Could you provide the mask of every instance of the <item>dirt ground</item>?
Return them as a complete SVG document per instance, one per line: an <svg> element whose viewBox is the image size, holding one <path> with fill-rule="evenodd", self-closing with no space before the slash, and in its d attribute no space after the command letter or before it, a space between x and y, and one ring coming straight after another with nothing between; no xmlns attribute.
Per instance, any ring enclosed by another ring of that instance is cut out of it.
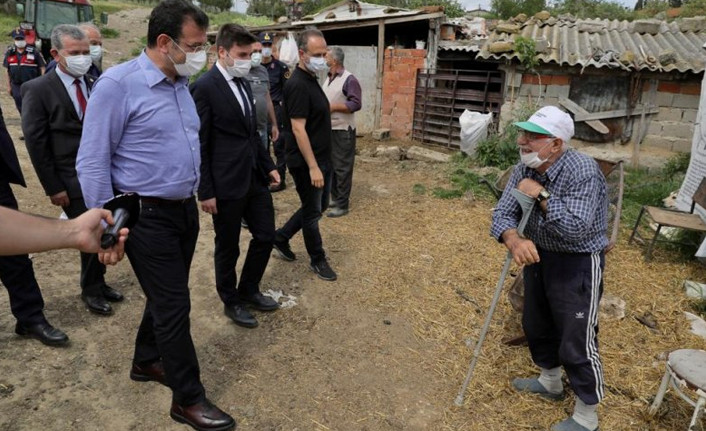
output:
<svg viewBox="0 0 706 431"><path fill-rule="evenodd" d="M291 242L298 261L271 260L261 288L279 290L295 298L296 305L273 313L257 313L261 326L251 330L238 327L225 317L215 289L212 263L213 231L209 216L201 215L201 232L191 273L192 304L191 325L208 397L236 418L242 430L543 430L572 411L572 399L557 404L513 393L510 378L535 372L526 348L504 346L500 340L517 332L517 317L503 296L463 408L453 406L473 350L467 345L480 331L506 252L488 236L492 203L467 198L441 201L427 191L447 184L445 167L410 161L394 161L369 156L377 142L361 138L355 173L351 213L345 217L320 221L324 243L339 281L322 282L309 270L301 235ZM169 418L170 391L155 383L135 383L128 378L136 332L145 299L127 261L109 269L105 280L127 296L110 318L90 314L80 301L78 252L60 251L33 255L34 269L44 293L46 317L72 339L66 348L51 348L16 336L6 295L0 297L0 430L187 430ZM703 268L665 253L657 253L653 263L643 263L639 246L627 246L625 231L618 246L608 259L606 291L627 301L625 319L602 321L600 337L608 394L599 411L603 430L669 430L686 428L691 412L675 396L668 396L656 420L645 415L661 378L664 352L678 348L706 348L705 341L690 334L680 312L690 306L679 294L684 278L705 281ZM22 210L56 217L61 212L43 194L22 142L19 117L7 94L0 94L0 100L28 182L28 189L15 188ZM146 29L144 9L111 15L109 26L121 30L120 40L106 40L107 63L128 55ZM278 223L282 223L299 205L293 186L274 196ZM651 312L660 326L651 332L634 317ZM246 250L249 233L241 234L242 250Z"/></svg>

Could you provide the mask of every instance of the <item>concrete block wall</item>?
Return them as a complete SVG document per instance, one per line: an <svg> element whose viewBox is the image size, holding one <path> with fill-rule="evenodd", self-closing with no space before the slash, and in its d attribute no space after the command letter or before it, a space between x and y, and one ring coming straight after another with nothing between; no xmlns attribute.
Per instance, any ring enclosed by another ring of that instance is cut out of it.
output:
<svg viewBox="0 0 706 431"><path fill-rule="evenodd" d="M657 147L672 151L685 152L690 152L696 117L700 101L701 83L695 80L689 81L659 80L654 102L659 108L659 113L648 116L647 133L642 142L643 146ZM534 74L523 73L520 80L511 78L512 72L508 70L506 84L506 101L510 101L514 94L515 102L526 102L531 101L534 105L540 96L540 105L557 105L560 97L569 97L571 75L558 74L554 75L542 74L541 78ZM500 126L500 131L512 120L513 116L507 102L501 111ZM649 99L648 95L649 85L645 81L641 102L643 103ZM638 136L639 115L634 122L633 138ZM522 82L518 88L518 81Z"/></svg>
<svg viewBox="0 0 706 431"><path fill-rule="evenodd" d="M416 69L425 67L426 50L410 49L387 49L384 54L384 63L381 116L381 127L389 129L392 137L399 138L407 138L411 136L414 108L416 77Z"/></svg>
<svg viewBox="0 0 706 431"><path fill-rule="evenodd" d="M658 84L655 103L659 108L659 114L650 115L647 133L642 142L643 146L663 148L671 151L684 152L690 152L696 118L699 106L701 87L700 82L690 81L677 81L661 80ZM649 87L646 83L642 95L642 101L646 101L649 97L647 92Z"/></svg>

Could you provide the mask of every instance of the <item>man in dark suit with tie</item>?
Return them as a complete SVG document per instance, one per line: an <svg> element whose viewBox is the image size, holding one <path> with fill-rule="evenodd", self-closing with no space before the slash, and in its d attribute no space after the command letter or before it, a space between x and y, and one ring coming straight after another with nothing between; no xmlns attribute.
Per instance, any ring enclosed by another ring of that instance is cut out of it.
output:
<svg viewBox="0 0 706 431"><path fill-rule="evenodd" d="M279 184L280 176L266 149L262 146L256 128L254 99L248 83L244 78L250 70L252 46L256 38L238 24L225 24L220 29L216 40L218 59L215 65L192 86L191 90L201 122L200 134L201 148L201 181L198 192L202 210L212 215L215 233L215 274L217 291L225 306L225 314L240 326L251 328L258 325L256 318L247 310L248 306L260 311L271 311L280 308L275 300L260 293L259 284L269 260L275 235L273 202L267 186ZM238 284L235 268L239 253L239 235L243 216L247 220L252 237Z"/></svg>
<svg viewBox="0 0 706 431"><path fill-rule="evenodd" d="M41 292L34 274L32 262L27 254L7 256L0 257L0 280L8 291L11 310L17 321L15 332L20 335L32 337L48 345L62 345L68 343L68 338L65 333L49 324L43 313L44 304ZM10 184L16 184L26 188L25 181L20 167L12 140L7 130L1 110L0 113L0 205L17 210L18 206Z"/></svg>
<svg viewBox="0 0 706 431"><path fill-rule="evenodd" d="M88 38L79 27L71 25L57 25L52 32L52 53L58 65L53 71L22 86L23 107L22 126L26 145L35 170L42 185L52 204L61 207L69 218L75 218L86 211L75 167L82 130L82 122L89 94L95 78L86 74L92 63ZM81 253L81 272L80 281L82 292L81 297L90 311L98 314L107 315L112 313L112 308L108 301L115 302L124 299L121 293L106 285L104 280L105 266L98 261L95 254Z"/></svg>

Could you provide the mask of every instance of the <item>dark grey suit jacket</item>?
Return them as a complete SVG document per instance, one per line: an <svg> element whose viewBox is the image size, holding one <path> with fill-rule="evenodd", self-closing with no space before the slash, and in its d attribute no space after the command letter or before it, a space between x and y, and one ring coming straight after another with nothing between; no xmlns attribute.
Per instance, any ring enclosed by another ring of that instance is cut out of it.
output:
<svg viewBox="0 0 706 431"><path fill-rule="evenodd" d="M190 87L201 122L200 134L201 148L201 179L198 193L200 201L215 197L219 199L238 199L244 197L248 191L255 175L259 186L268 187L268 173L276 169L271 157L262 144L256 130L254 99L248 81L242 78L250 101L250 118L246 118L239 103L222 73L214 66L202 76Z"/></svg>
<svg viewBox="0 0 706 431"><path fill-rule="evenodd" d="M0 111L0 181L7 181L8 183L17 184L26 187L25 181L21 169L14 146L13 142L7 130L1 110Z"/></svg>
<svg viewBox="0 0 706 431"><path fill-rule="evenodd" d="M22 127L26 144L33 166L46 193L49 197L65 190L71 199L81 198L82 194L75 167L76 159L82 132L82 122L77 113L65 86L55 70L47 74L24 83L20 89L23 101L22 114ZM85 81L90 92L95 78L86 74Z"/></svg>

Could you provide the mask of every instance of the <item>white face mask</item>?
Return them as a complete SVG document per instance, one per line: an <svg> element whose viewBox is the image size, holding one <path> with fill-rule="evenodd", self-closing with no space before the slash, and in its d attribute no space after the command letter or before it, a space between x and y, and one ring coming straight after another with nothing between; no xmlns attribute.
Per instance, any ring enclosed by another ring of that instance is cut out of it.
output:
<svg viewBox="0 0 706 431"><path fill-rule="evenodd" d="M325 71L327 68L326 62L324 57L311 57L306 65L310 72L317 73Z"/></svg>
<svg viewBox="0 0 706 431"><path fill-rule="evenodd" d="M263 57L262 53L252 53L251 58L251 63L253 67L256 67L260 65Z"/></svg>
<svg viewBox="0 0 706 431"><path fill-rule="evenodd" d="M534 152L523 154L520 150L520 158L522 163L526 166L530 168L535 169L539 167L548 161L549 157L543 159L539 157L539 152ZM542 150L547 147L546 145Z"/></svg>
<svg viewBox="0 0 706 431"><path fill-rule="evenodd" d="M90 48L90 55L93 61L96 62L100 61L102 57L102 47L99 45L91 45Z"/></svg>
<svg viewBox="0 0 706 431"><path fill-rule="evenodd" d="M65 56L66 68L68 74L76 78L80 77L86 74L92 64L92 60L90 55L76 55L72 56Z"/></svg>
<svg viewBox="0 0 706 431"><path fill-rule="evenodd" d="M233 64L229 65L225 64L225 69L229 75L235 78L241 78L245 77L249 73L251 66L251 60L241 59L232 59L228 54L227 57L233 60Z"/></svg>
<svg viewBox="0 0 706 431"><path fill-rule="evenodd" d="M263 47L262 52L262 56L265 58L270 58L272 54L272 49L268 47Z"/></svg>
<svg viewBox="0 0 706 431"><path fill-rule="evenodd" d="M14 43L16 47L21 49L26 47L26 41L24 40L15 40Z"/></svg>
<svg viewBox="0 0 706 431"><path fill-rule="evenodd" d="M206 65L207 59L207 54L205 50L201 50L197 52L186 53L177 43L172 40L174 45L185 54L186 58L185 62L178 64L168 55L168 57L172 62L178 75L184 77L188 77L197 73Z"/></svg>

